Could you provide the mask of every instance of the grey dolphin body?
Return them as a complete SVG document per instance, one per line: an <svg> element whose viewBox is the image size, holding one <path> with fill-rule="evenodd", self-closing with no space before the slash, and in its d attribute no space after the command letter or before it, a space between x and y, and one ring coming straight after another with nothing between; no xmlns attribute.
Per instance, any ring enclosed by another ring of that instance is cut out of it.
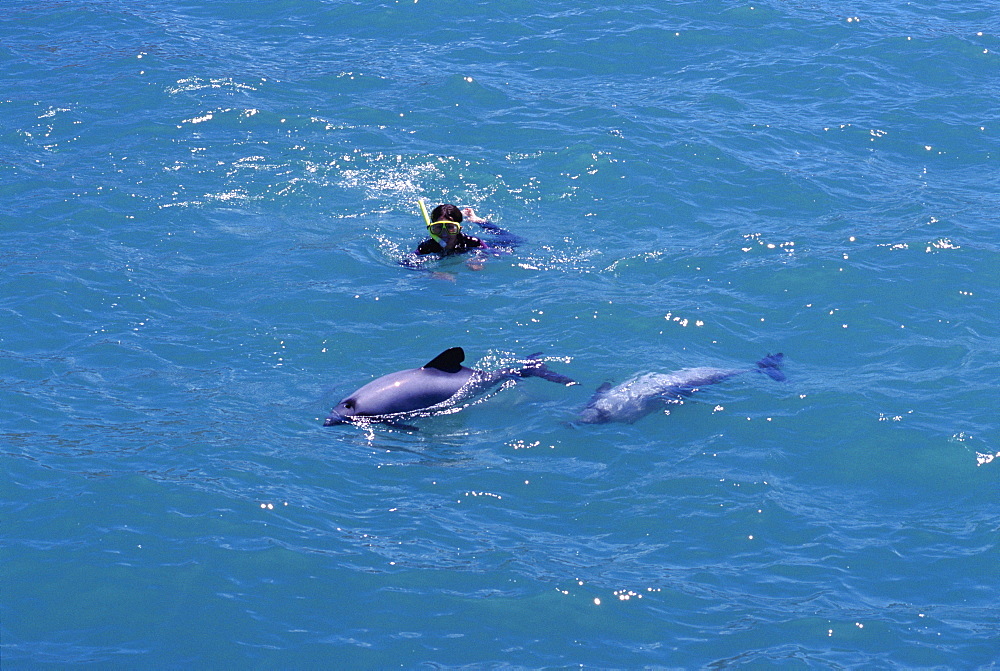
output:
<svg viewBox="0 0 1000 671"><path fill-rule="evenodd" d="M624 383L613 387L609 382L602 385L580 413L579 421L584 423L633 422L667 404L678 403L702 387L720 382L733 376L748 372L755 369L690 368L667 374L659 373L648 373L637 376ZM778 367L784 354L769 355L757 362L757 369L777 381L784 381L785 377Z"/></svg>
<svg viewBox="0 0 1000 671"><path fill-rule="evenodd" d="M324 427L358 420L373 421L392 421L390 416L429 408L449 400L461 391L463 397L484 391L505 380L528 377L537 377L567 385L576 384L573 380L549 370L538 358L538 354L532 355L523 367L505 369L490 373L469 368L461 365L466 355L461 347L453 347L443 352L422 367L395 372L376 379L361 387L339 403L324 422Z"/></svg>

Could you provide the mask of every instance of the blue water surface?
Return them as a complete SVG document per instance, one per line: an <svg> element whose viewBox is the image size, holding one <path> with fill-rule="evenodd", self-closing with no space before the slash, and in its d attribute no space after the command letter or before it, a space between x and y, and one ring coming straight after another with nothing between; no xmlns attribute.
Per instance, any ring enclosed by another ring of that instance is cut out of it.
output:
<svg viewBox="0 0 1000 671"><path fill-rule="evenodd" d="M1000 13L992 0L838 3L822 0L632 2L259 1L6 0L0 18L0 440L3 468L0 591L0 651L5 669L89 665L107 668L996 668L1000 655L1000 440L997 383L1000 373ZM540 351L550 367L580 382L572 388L528 378L407 426L321 426L332 405L374 377L421 365L452 345L465 348L469 365L494 371ZM599 384L695 366L748 367L769 352L784 352L787 382L742 375L630 424L584 425L574 421ZM478 267L457 259L432 260L418 271L399 264L424 236L416 199L466 205L529 242Z"/></svg>

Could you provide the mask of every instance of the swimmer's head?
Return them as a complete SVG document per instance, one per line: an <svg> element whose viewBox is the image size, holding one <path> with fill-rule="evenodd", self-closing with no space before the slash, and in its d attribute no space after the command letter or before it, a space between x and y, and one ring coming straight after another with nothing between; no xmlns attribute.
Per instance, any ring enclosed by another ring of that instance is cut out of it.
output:
<svg viewBox="0 0 1000 671"><path fill-rule="evenodd" d="M461 230L461 224L463 217L461 210L453 204L443 204L434 208L427 224L428 231L433 239L443 248L449 251L454 248L458 240L458 235Z"/></svg>

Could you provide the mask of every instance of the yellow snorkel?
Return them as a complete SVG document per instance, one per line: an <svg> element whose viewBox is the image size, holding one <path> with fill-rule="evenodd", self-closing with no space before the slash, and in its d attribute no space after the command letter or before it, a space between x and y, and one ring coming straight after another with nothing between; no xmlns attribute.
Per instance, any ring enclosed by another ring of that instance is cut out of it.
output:
<svg viewBox="0 0 1000 671"><path fill-rule="evenodd" d="M429 227L432 223L429 215L424 204L423 199L418 199L419 208L423 217L425 221L426 226Z"/></svg>
<svg viewBox="0 0 1000 671"><path fill-rule="evenodd" d="M422 198L418 200L419 208L423 217L425 224L432 239L436 241L442 248L445 247L445 243L441 238L430 231L432 224L431 219L427 211Z"/></svg>

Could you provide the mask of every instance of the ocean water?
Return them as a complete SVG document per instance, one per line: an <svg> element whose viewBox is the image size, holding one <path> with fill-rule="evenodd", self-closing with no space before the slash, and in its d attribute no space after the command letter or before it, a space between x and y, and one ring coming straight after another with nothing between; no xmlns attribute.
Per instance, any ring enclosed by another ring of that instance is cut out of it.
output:
<svg viewBox="0 0 1000 671"><path fill-rule="evenodd" d="M0 506L0 653L4 669L85 666L112 668L996 668L1000 659L1000 442L997 383L1000 372L1000 15L995 2L786 0L641 2L270 1L5 0L0 11ZM450 346L465 347L469 365L493 370L538 351L576 387L522 379L413 426L321 427L335 402L378 375L421 365ZM695 366L741 367L780 350L787 382L743 375L631 424L580 425L573 419L601 383ZM454 258L411 271L398 263L423 237L416 199L466 204L529 242L477 270Z"/></svg>

